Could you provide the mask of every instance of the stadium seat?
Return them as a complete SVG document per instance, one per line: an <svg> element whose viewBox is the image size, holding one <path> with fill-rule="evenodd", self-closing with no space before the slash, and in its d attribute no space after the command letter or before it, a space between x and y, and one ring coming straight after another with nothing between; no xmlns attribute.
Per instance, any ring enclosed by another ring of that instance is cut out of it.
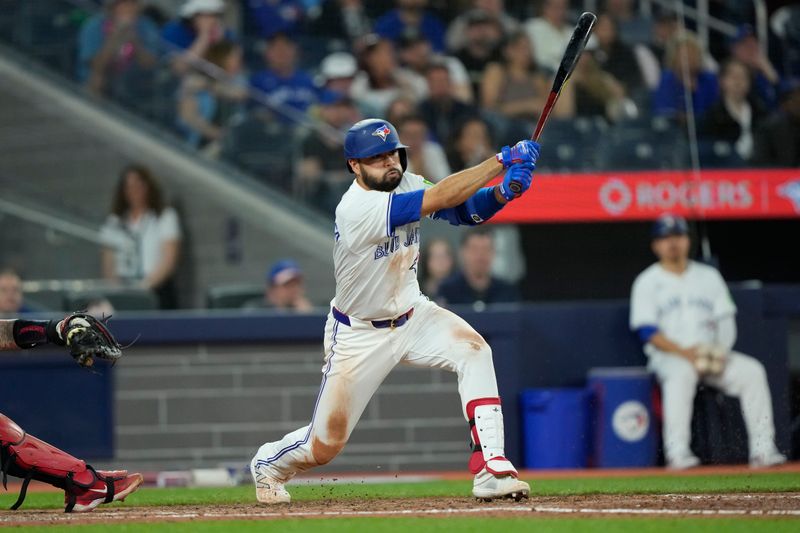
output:
<svg viewBox="0 0 800 533"><path fill-rule="evenodd" d="M740 157L731 143L719 140L700 140L698 143L699 160L701 168L739 168L746 166L744 161Z"/></svg>
<svg viewBox="0 0 800 533"><path fill-rule="evenodd" d="M25 292L24 297L25 305L38 311L65 311L69 309L65 305L65 292L62 290L48 290L44 289L30 292Z"/></svg>
<svg viewBox="0 0 800 533"><path fill-rule="evenodd" d="M598 139L602 138L608 129L608 125L604 120L584 117L568 120L549 120L539 139L547 148L547 153L554 156L542 158L541 164L538 168L545 171L558 172L589 171L597 169L597 158L598 154L596 148Z"/></svg>
<svg viewBox="0 0 800 533"><path fill-rule="evenodd" d="M598 142L599 167L604 170L640 170L685 168L689 160L687 146L683 132L668 123L648 120L643 123L620 123Z"/></svg>
<svg viewBox="0 0 800 533"><path fill-rule="evenodd" d="M120 311L142 311L155 310L159 308L158 297L151 291L143 289L113 289L104 291L92 290L67 293L65 300L65 305L68 310L79 310L86 309L88 305L93 300L105 298L109 300L115 310Z"/></svg>
<svg viewBox="0 0 800 533"><path fill-rule="evenodd" d="M223 159L233 162L251 172L262 181L286 190L291 190L293 171L293 154L297 149L294 140L294 133L291 127L275 119L267 120L251 115L238 118L230 125L230 129L223 141L222 152Z"/></svg>
<svg viewBox="0 0 800 533"><path fill-rule="evenodd" d="M207 306L211 309L233 309L240 308L249 302L262 298L264 294L264 286L253 284L228 284L210 287L207 292Z"/></svg>

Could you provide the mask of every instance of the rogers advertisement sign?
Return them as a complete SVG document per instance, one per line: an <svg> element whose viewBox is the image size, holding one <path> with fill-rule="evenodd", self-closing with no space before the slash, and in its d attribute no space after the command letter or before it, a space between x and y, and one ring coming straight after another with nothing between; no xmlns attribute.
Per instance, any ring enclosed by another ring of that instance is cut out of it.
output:
<svg viewBox="0 0 800 533"><path fill-rule="evenodd" d="M696 175L690 171L657 171L591 174L535 175L531 188L523 197L514 201L493 218L494 222L529 223L534 222L571 222L652 220L666 211L692 218L725 219L790 218L800 217L800 169L765 170L761 169L732 170L705 170Z"/></svg>

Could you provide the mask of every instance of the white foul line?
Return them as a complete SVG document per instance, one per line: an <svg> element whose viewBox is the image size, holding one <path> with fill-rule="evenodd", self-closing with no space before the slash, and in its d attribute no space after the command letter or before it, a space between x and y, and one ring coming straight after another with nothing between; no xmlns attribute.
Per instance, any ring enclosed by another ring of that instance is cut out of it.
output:
<svg viewBox="0 0 800 533"><path fill-rule="evenodd" d="M677 515L748 515L789 516L800 516L800 510L757 510L735 509L656 509L638 508L634 509L630 508L572 508L550 507L533 507L533 512L569 514L591 513L606 514L629 514L654 515L658 514Z"/></svg>
<svg viewBox="0 0 800 533"><path fill-rule="evenodd" d="M113 518L133 521L159 519L248 519L269 518L284 519L318 517L377 516L436 515L467 514L502 512L529 512L559 514L687 515L720 516L800 516L800 509L782 510L710 509L665 509L643 508L578 508L535 506L534 507L505 505L507 506L487 506L468 508L412 509L361 511L351 510L325 511L269 512L265 511L243 512L186 512L140 508L145 513L141 516L133 516L113 510L97 512L80 516L80 520L101 521ZM40 516L16 515L3 517L0 522L21 524L26 522L33 523L42 521ZM58 522L70 522L69 515L61 515L65 519ZM54 517L49 513L46 520L51 523Z"/></svg>

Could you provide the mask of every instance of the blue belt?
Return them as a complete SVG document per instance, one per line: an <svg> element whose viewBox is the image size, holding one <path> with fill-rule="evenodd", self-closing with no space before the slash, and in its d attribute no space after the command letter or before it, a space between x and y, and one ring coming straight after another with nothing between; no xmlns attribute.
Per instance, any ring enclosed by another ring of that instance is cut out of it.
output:
<svg viewBox="0 0 800 533"><path fill-rule="evenodd" d="M373 327L378 328L389 328L393 329L402 326L413 316L414 308L411 308L409 311L395 318L386 320L380 320L370 321ZM351 325L350 317L333 306L332 311L333 317L338 321L348 326Z"/></svg>

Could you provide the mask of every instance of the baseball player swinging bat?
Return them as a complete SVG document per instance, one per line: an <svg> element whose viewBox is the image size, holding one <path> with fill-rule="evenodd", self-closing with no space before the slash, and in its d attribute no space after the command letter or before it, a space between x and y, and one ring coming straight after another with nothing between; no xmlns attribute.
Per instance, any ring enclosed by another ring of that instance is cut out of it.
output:
<svg viewBox="0 0 800 533"><path fill-rule="evenodd" d="M571 75L585 47L594 25L597 19L596 15L590 12L584 12L580 17L570 39L554 79L551 91L541 113L536 127L531 139L538 142L540 135L549 116L557 101L562 89ZM510 189L516 193L520 192L518 184L511 184Z"/></svg>

